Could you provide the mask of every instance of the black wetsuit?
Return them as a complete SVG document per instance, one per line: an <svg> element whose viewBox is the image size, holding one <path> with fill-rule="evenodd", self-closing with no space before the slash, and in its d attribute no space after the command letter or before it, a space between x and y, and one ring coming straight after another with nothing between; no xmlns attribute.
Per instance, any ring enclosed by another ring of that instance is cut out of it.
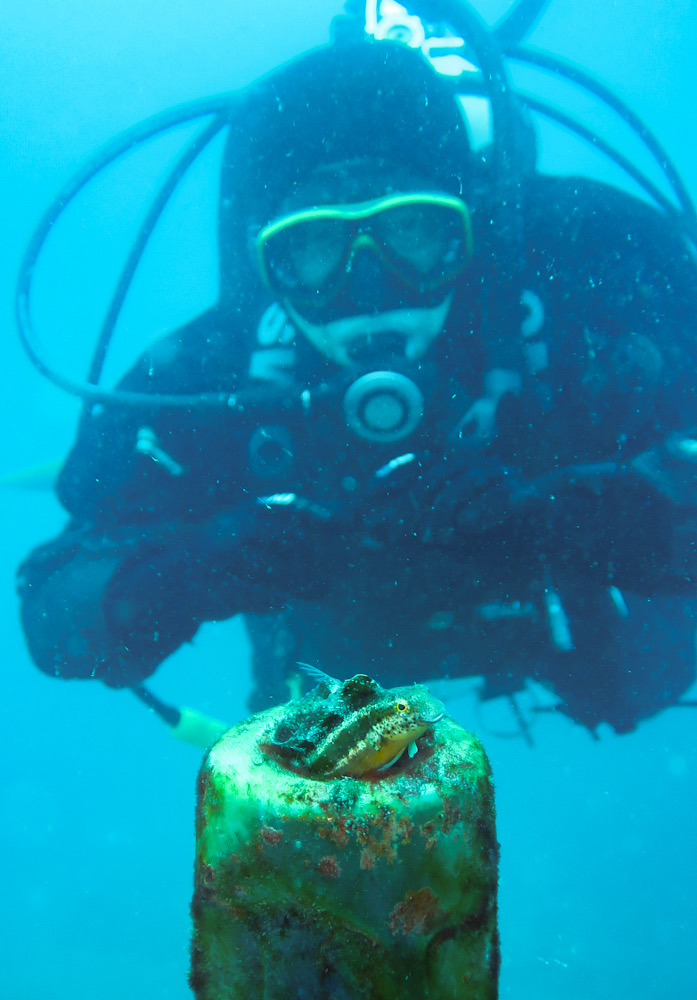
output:
<svg viewBox="0 0 697 1000"><path fill-rule="evenodd" d="M123 385L153 393L259 389L258 399L243 408L189 411L109 406L86 412L57 488L71 521L60 537L34 551L19 571L23 622L30 650L41 670L63 677L97 677L114 686L134 684L146 677L205 621L245 612L255 647L256 708L287 695L283 673L299 659L345 677L363 670L389 685L437 676L485 675L488 694L514 692L531 676L550 684L562 698L562 710L589 727L606 720L622 731L676 700L695 677L691 596L696 563L690 441L681 440L697 425L696 362L697 270L677 229L645 204L590 181L536 177L527 182L524 263L516 270L521 334L515 338L523 389L498 405L496 438L486 446L459 432L462 418L481 391L492 332L479 289L497 282L496 261L476 261L458 286L445 330L419 364L392 364L418 385L425 399L424 416L415 432L390 444L368 442L347 428L342 402L346 388L360 373L335 368L298 335L292 349L292 371L257 379L250 357L284 365L255 340L258 320L269 304L259 289L241 326L238 311L220 307L166 338L135 366ZM564 649L545 608L551 592L561 595L574 649ZM159 462L137 444L146 427L175 464ZM630 615L622 616L620 590Z"/></svg>

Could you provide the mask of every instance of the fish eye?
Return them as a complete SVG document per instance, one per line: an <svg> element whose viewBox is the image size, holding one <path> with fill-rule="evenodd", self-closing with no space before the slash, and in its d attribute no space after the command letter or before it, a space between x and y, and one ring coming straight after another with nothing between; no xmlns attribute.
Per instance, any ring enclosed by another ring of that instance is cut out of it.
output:
<svg viewBox="0 0 697 1000"><path fill-rule="evenodd" d="M395 707L398 712L405 712L408 710L409 706L407 702L403 700L399 700L395 702Z"/></svg>

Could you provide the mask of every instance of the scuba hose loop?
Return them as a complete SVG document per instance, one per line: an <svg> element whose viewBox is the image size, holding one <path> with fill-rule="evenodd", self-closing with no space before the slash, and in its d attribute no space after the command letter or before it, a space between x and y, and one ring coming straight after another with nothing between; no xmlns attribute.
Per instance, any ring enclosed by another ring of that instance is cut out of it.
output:
<svg viewBox="0 0 697 1000"><path fill-rule="evenodd" d="M163 407L200 405L227 406L230 393L212 393L188 396L174 394L157 396L101 387L98 382L114 329L139 263L157 222L178 185L195 161L215 137L229 122L241 98L236 92L185 104L158 114L132 127L100 151L62 188L46 210L28 245L20 265L15 298L15 313L21 341L30 359L38 370L58 387L90 404L112 402ZM81 381L62 374L46 359L36 339L31 314L32 283L36 266L45 243L55 224L78 194L101 172L143 144L179 126L195 122L200 119L208 123L188 143L160 187L133 243L111 299L94 351L87 378Z"/></svg>

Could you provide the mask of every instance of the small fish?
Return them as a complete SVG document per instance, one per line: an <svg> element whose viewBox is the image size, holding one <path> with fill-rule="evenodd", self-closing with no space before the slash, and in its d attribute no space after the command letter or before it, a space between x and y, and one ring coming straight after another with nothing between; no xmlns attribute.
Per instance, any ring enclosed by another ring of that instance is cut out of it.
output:
<svg viewBox="0 0 697 1000"><path fill-rule="evenodd" d="M416 741L444 716L443 705L421 685L386 690L366 675L359 674L343 683L313 668L302 666L318 683L318 687L303 698L288 705L288 711L276 728L271 740L261 744L261 749L292 769L316 778L364 777L384 770L396 763L406 750L411 758L418 750Z"/></svg>

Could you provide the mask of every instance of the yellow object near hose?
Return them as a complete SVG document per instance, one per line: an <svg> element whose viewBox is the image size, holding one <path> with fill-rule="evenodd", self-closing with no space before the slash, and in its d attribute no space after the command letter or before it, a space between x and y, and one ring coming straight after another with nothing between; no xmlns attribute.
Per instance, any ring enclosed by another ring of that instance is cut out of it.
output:
<svg viewBox="0 0 697 1000"><path fill-rule="evenodd" d="M187 707L179 707L180 716L179 721L171 727L173 735L181 741L200 748L206 750L225 732L229 729L229 725L219 720Z"/></svg>
<svg viewBox="0 0 697 1000"><path fill-rule="evenodd" d="M54 488L57 477L65 462L65 458L63 457L13 470L0 475L0 487L9 487L44 491L48 492Z"/></svg>

